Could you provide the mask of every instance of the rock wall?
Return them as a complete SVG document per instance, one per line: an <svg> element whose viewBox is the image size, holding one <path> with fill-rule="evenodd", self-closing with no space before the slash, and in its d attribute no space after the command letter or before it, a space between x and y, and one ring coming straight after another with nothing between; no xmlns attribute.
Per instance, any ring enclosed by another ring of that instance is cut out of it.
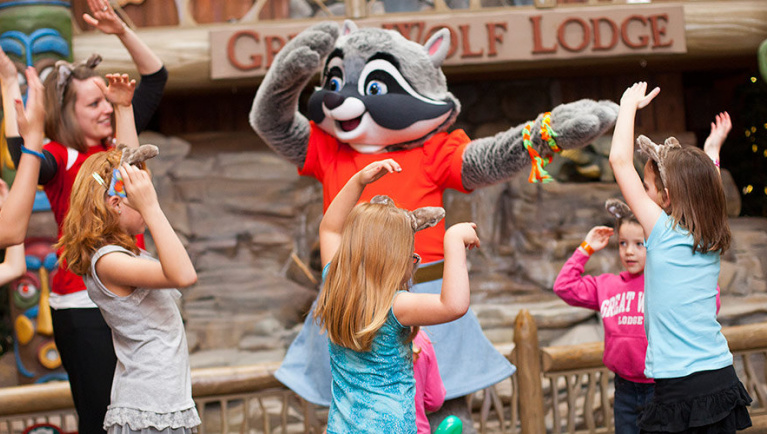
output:
<svg viewBox="0 0 767 434"><path fill-rule="evenodd" d="M321 188L316 181L298 176L295 168L261 145L254 133L190 135L186 140L145 132L140 141L160 146L160 156L150 163L163 209L185 242L199 274L199 283L185 291L182 306L194 367L252 363L281 360L317 293L318 270L315 246L322 209ZM541 341L547 344L581 323L599 326L594 312L565 305L550 291L558 271L593 225L613 223L603 206L606 199L620 196L615 182L557 182L546 184L527 184L526 173L510 181L476 191L468 195L450 191L445 196L448 224L460 221L477 221L483 248L469 253L472 288L472 306L490 340L500 345L512 341L513 320L520 308L530 308L539 322ZM743 321L746 314L761 313L747 308L750 298L767 292L764 270L767 253L767 219L733 218L730 223L735 235L734 248L723 257L721 282L723 298L743 301L726 322ZM586 272L595 274L621 271L615 242L589 261ZM604 167L604 152L595 145L589 164ZM556 175L571 160L558 163L560 168L552 166ZM612 175L600 173L596 179Z"/></svg>

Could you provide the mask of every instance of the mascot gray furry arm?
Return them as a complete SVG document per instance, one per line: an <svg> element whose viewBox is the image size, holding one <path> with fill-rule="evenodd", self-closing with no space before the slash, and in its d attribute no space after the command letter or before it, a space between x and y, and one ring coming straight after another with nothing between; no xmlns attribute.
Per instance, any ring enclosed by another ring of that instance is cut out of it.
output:
<svg viewBox="0 0 767 434"><path fill-rule="evenodd" d="M440 68L449 48L449 31L444 29L436 33L424 46L407 40L394 31L368 28L357 30L353 23L347 21L342 30L333 22L320 23L305 30L287 44L276 57L257 93L250 114L250 122L256 132L278 153L300 168L304 165L310 133L309 121L298 110L299 96L314 74L322 68L321 86L309 101L309 117L323 130L362 153L373 153L418 147L435 134L445 131L453 124L460 111L460 103L447 89L445 78ZM472 140L464 151L462 172L463 186L468 190L506 180L530 165L531 159L523 144L524 124L493 136ZM609 101L580 100L558 106L551 111L550 126L556 134L556 144L561 150L583 147L613 127L619 106ZM547 156L553 153L541 136L543 115L539 115L530 129L531 144L538 154Z"/></svg>

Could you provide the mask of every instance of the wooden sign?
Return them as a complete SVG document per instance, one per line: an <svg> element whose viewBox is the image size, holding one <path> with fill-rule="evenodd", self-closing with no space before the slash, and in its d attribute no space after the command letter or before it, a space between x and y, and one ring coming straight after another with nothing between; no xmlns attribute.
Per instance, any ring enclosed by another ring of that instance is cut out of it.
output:
<svg viewBox="0 0 767 434"><path fill-rule="evenodd" d="M451 48L444 65L459 65L627 55L648 55L686 53L684 13L681 5L626 5L597 7L561 8L549 10L499 10L484 12L464 12L453 14L424 14L416 16L379 16L356 21L357 27L375 27L397 30L405 37L423 44L436 31L444 27L451 31ZM313 23L284 21L280 22L261 22L254 26L210 31L211 63L211 78L220 79L262 76L278 52L288 40Z"/></svg>

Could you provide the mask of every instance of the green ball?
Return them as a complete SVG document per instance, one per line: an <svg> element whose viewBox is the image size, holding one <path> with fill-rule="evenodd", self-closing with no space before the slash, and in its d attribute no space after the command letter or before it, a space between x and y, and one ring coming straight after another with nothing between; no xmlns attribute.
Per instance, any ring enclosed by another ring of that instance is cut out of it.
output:
<svg viewBox="0 0 767 434"><path fill-rule="evenodd" d="M462 433L462 421L458 417L451 415L444 419L440 424L436 430L434 434L458 434Z"/></svg>

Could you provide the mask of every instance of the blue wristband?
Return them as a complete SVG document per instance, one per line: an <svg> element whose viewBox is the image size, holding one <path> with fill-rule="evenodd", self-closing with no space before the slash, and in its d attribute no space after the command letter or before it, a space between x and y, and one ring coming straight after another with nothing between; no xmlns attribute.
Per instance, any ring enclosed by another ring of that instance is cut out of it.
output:
<svg viewBox="0 0 767 434"><path fill-rule="evenodd" d="M46 158L44 153L32 150L22 145L21 148L21 152L24 153L30 154L36 156L42 160L46 160L44 159Z"/></svg>

